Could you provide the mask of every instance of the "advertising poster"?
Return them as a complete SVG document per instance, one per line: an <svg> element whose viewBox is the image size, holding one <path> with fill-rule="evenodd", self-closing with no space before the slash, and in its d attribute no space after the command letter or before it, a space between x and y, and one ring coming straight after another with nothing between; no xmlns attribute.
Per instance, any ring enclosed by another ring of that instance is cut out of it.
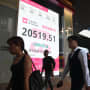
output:
<svg viewBox="0 0 90 90"><path fill-rule="evenodd" d="M49 50L49 56L52 56L55 60L56 64L54 72L54 75L59 75L59 14L54 11L43 6L33 1L27 0L20 0L19 2L18 19L17 35L23 38L23 39L25 43L25 48L28 52L37 68L38 69L41 71L42 67L42 60L44 56L43 53L45 49Z"/></svg>

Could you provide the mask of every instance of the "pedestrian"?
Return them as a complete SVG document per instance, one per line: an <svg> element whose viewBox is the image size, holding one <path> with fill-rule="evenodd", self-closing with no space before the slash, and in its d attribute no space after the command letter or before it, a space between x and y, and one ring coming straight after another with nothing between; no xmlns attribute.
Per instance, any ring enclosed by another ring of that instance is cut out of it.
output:
<svg viewBox="0 0 90 90"><path fill-rule="evenodd" d="M14 58L13 63L11 67L12 76L7 88L7 90L12 90L10 89L15 90L30 90L29 85L29 79L32 72L32 62L30 57L24 47L24 42L22 38L17 36L13 37L11 37L11 38L7 40L7 42L9 46L9 52L16 57Z"/></svg>
<svg viewBox="0 0 90 90"><path fill-rule="evenodd" d="M49 52L50 51L46 50L44 51L44 55L45 57L43 59L43 64L42 71L41 75L45 69L45 85L44 83L45 87L47 87L47 83L48 83L50 88L52 89L50 90L53 90L53 86L51 81L51 77L53 77L53 71L55 67L55 63L54 59L50 56L48 56Z"/></svg>
<svg viewBox="0 0 90 90"><path fill-rule="evenodd" d="M83 86L85 85L86 86L86 90L90 90L90 79L89 75L90 77L89 73L88 62L87 58L88 59L87 55L88 51L88 49L81 47L79 47L78 42L79 44L78 39L78 37L74 35L73 35L69 37L68 38L69 49L70 47L72 51L71 52L68 57L67 63L65 67L64 71L61 77L61 79L58 84L57 86L59 87L61 85L62 86L63 85L63 81L67 73L70 71L71 83L71 90L82 90Z"/></svg>

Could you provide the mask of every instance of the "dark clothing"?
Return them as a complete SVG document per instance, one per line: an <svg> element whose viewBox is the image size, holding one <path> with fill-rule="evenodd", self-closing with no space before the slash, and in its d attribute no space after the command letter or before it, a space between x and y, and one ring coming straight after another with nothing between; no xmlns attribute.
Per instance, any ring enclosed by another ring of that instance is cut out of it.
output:
<svg viewBox="0 0 90 90"><path fill-rule="evenodd" d="M70 70L71 82L72 86L71 84L71 90L82 90L83 84L84 86L84 81L83 72L80 61L78 57L80 50L79 48L74 54L72 57L69 57L70 63Z"/></svg>
<svg viewBox="0 0 90 90"><path fill-rule="evenodd" d="M23 56L23 57L20 61L19 63L15 64L13 64L11 68L12 74L12 90L24 90L24 60L25 56Z"/></svg>
<svg viewBox="0 0 90 90"><path fill-rule="evenodd" d="M46 76L45 79L45 85L47 88L47 83L48 83L51 89L52 90L53 90L53 87L50 76Z"/></svg>
<svg viewBox="0 0 90 90"><path fill-rule="evenodd" d="M55 67L55 63L54 59L50 56L48 56L44 58L43 61L43 69L45 69L45 87L47 84L48 83L51 89L52 90L53 90L53 85L52 85L50 77L53 75L53 70Z"/></svg>
<svg viewBox="0 0 90 90"><path fill-rule="evenodd" d="M54 59L50 56L48 56L44 58L43 61L43 69L45 69L45 73L46 75L50 74L51 75L53 71L53 70L55 67L55 63Z"/></svg>
<svg viewBox="0 0 90 90"><path fill-rule="evenodd" d="M76 81L72 79L71 80L71 90L82 90L82 89L84 85L84 83L82 81L81 84L79 80L79 83L76 79Z"/></svg>

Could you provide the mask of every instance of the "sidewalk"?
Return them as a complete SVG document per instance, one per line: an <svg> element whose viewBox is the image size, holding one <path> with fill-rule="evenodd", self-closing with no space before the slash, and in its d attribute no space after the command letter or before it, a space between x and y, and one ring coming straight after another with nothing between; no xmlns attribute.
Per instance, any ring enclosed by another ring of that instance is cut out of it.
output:
<svg viewBox="0 0 90 90"><path fill-rule="evenodd" d="M70 90L70 82L69 78L65 78L63 87L59 88L56 88L57 83L59 80L59 78L58 78L54 80L52 80L54 86L54 90ZM6 90L6 88L7 84L0 84L0 90ZM46 89L49 90L50 90L50 88Z"/></svg>
<svg viewBox="0 0 90 90"><path fill-rule="evenodd" d="M66 77L63 83L63 86L59 88L56 88L56 84L55 83L54 90L70 90L71 84L70 78L67 77L67 79ZM84 88L81 90L86 90ZM49 90L50 90L50 88L46 89ZM57 81L56 80L56 82L57 82Z"/></svg>
<svg viewBox="0 0 90 90"><path fill-rule="evenodd" d="M54 90L70 90L70 84L71 86L70 78L67 77L67 79L66 77L63 83L63 86L59 88L56 88L56 86L58 81L57 79L56 83L54 87ZM49 90L50 90L50 88L46 89Z"/></svg>
<svg viewBox="0 0 90 90"><path fill-rule="evenodd" d="M66 78L65 79L63 85L61 88L56 88L57 83L59 80L59 78L58 78L54 80L52 80L52 81L54 85L54 90L70 90L70 84L71 86L70 78L68 77ZM7 90L5 89L7 85L8 84L0 84L0 90ZM50 88L46 89L49 90L50 90ZM83 90L85 90L84 88Z"/></svg>

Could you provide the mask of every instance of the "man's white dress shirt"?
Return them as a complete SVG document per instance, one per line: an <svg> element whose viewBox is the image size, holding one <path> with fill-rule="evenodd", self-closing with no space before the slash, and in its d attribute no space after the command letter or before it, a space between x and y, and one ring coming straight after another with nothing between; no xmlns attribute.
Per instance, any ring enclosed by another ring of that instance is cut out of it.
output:
<svg viewBox="0 0 90 90"><path fill-rule="evenodd" d="M79 47L75 48L71 55L71 58L76 50L77 52L77 49L80 49L80 51L78 55L79 60L80 60L83 72L85 82L86 86L90 86L90 78L89 73L88 62L87 58L88 60L87 55L88 51L89 52L87 48L80 47L78 46ZM69 64L70 61L68 57L67 63L65 67L64 71L61 77L62 81L63 80L70 69Z"/></svg>

